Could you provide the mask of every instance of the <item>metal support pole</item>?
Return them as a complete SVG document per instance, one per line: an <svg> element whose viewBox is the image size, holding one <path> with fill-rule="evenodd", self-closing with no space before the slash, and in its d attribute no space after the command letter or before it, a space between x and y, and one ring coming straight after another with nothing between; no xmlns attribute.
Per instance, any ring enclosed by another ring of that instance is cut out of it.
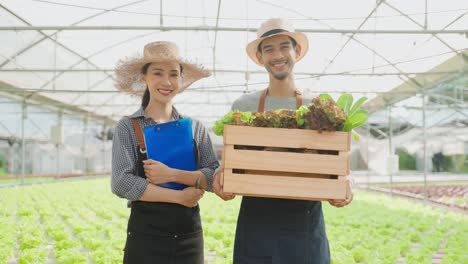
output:
<svg viewBox="0 0 468 264"><path fill-rule="evenodd" d="M244 89L243 93L249 93L249 82L250 78L249 65L249 57L248 59L246 55L245 57L246 67L245 74L244 74L246 82L245 83L245 91ZM249 15L248 0L246 0L246 13L245 11L247 24L246 37L246 41L248 44L249 40Z"/></svg>
<svg viewBox="0 0 468 264"><path fill-rule="evenodd" d="M424 198L426 201L428 197L427 182L427 143L426 122L426 94L423 93L422 98L422 107L423 105L422 114L422 119L423 139L423 168L424 188Z"/></svg>
<svg viewBox="0 0 468 264"><path fill-rule="evenodd" d="M26 152L26 148L25 143L26 145L25 136L25 121L27 118L27 111L26 113L27 107L26 102L27 101L23 100L22 109L22 113L21 132L21 178L21 183L25 182L24 181L25 171L25 162Z"/></svg>
<svg viewBox="0 0 468 264"><path fill-rule="evenodd" d="M83 123L82 140L82 144L81 151L82 149L83 168L82 168L85 175L88 173L88 159L86 155L86 136L88 125L88 117L85 115L83 119Z"/></svg>
<svg viewBox="0 0 468 264"><path fill-rule="evenodd" d="M37 159L31 158L30 160L29 158L30 166L30 172L29 170L30 175L35 176L36 174ZM36 143L30 142L29 149L29 151L28 152L31 157L36 157L37 148L33 145ZM34 152L30 151L33 150Z"/></svg>
<svg viewBox="0 0 468 264"><path fill-rule="evenodd" d="M57 50L58 46L57 41L57 33L54 37L54 44L55 42L54 49L54 57L53 70L54 68L53 76L55 76L58 74L56 73L57 67ZM52 88L55 92L56 86L56 84L55 77L52 83Z"/></svg>
<svg viewBox="0 0 468 264"><path fill-rule="evenodd" d="M393 155L393 153L392 148L393 150L392 139L393 134L392 119L391 117L392 109L390 105L388 108L388 119L389 125L388 138L389 148L388 152L389 156L387 160L387 168L389 173L390 179L390 192L392 197L393 195L393 172L391 169L393 168L388 168L390 160L391 155Z"/></svg>
<svg viewBox="0 0 468 264"><path fill-rule="evenodd" d="M107 171L106 170L106 150L107 132L107 127L105 123L103 125L103 134L102 138L103 146L102 144L103 160L103 164L102 169L103 167L103 172Z"/></svg>
<svg viewBox="0 0 468 264"><path fill-rule="evenodd" d="M424 30L427 30L428 26L428 15L427 17L428 13L427 14L428 10L428 5L427 0L425 0L425 15L424 26Z"/></svg>
<svg viewBox="0 0 468 264"><path fill-rule="evenodd" d="M60 178L61 174L60 163L60 143L57 142L56 145L57 164L56 173L56 178ZM62 127L62 123L63 115L61 109L58 113L58 127L60 128Z"/></svg>
<svg viewBox="0 0 468 264"><path fill-rule="evenodd" d="M9 164L8 173L10 176L15 175L15 155L16 157L15 153L14 148L15 150L15 144L13 141L10 145L10 141L9 143Z"/></svg>
<svg viewBox="0 0 468 264"><path fill-rule="evenodd" d="M369 163L370 165L369 145L371 137L370 130L370 126L368 122L366 125L366 132L367 136L366 147L367 165L367 189L371 188L370 187L370 168Z"/></svg>
<svg viewBox="0 0 468 264"><path fill-rule="evenodd" d="M164 27L163 12L163 0L160 0L160 28L162 29Z"/></svg>
<svg viewBox="0 0 468 264"><path fill-rule="evenodd" d="M214 76L216 76L216 56L217 38L218 32L219 31L215 30L214 37L214 41L212 50L213 54L213 60L212 65L213 71L212 71ZM217 14L216 23L215 27L218 28L219 24L219 18L221 7L221 0L218 0L218 5Z"/></svg>

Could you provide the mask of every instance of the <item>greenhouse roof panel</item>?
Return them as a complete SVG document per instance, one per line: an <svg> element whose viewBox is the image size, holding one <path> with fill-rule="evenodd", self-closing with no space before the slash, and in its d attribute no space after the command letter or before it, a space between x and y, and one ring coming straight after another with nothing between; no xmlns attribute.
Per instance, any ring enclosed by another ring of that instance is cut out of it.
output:
<svg viewBox="0 0 468 264"><path fill-rule="evenodd" d="M36 100L64 106L69 110L74 109L77 115L91 114L99 117L105 115L114 120L131 113L139 106L139 99L118 92L114 86L114 68L119 59L141 53L145 43L158 40L169 40L177 43L183 56L213 71L212 77L198 82L174 100L181 112L188 113L210 125L227 111L234 100L244 93L263 89L269 84L266 71L249 60L245 52L245 46L256 37L256 28L265 20L272 17L287 17L300 29L305 30L310 42L310 52L295 66L297 84L308 96L328 92L335 97L344 92L350 92L357 96L367 95L371 100L368 105L371 112L380 109L388 103L396 103L415 94L415 82L426 90L438 83L466 74L466 56L468 44L466 36L468 22L466 1L461 0L445 2L428 0L426 13L425 1L330 1L320 2L292 0L259 1L215 1L211 0L191 1L187 0L165 1L144 0L136 1L112 1L4 0L0 6L0 25L2 37L0 48L0 80L9 84L8 89L2 86L2 93L18 94L18 89L26 89L26 94L33 94ZM88 26L87 30L75 30L76 26ZM15 27L30 27L19 30ZM424 30L432 30L431 35Z"/></svg>

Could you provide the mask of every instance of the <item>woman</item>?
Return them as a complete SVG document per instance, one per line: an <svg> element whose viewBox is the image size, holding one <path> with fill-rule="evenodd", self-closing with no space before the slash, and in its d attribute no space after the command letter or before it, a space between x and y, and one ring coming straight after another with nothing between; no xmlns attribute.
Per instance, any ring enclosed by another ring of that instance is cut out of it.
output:
<svg viewBox="0 0 468 264"><path fill-rule="evenodd" d="M198 120L191 120L195 145L197 152L197 171L185 171L170 168L163 163L147 159L141 130L146 126L162 123L183 118L173 106L172 101L175 95L181 92L197 80L209 76L209 72L180 59L176 45L170 42L153 42L144 46L144 56L121 60L117 66L116 73L117 81L116 85L119 90L132 94L143 95L141 108L130 116L122 118L116 125L113 142L112 165L112 191L118 196L131 201L131 212L128 224L127 239L124 256L124 263L203 263L203 237L198 204L199 199L203 196L203 190L211 190L214 171L219 165L207 130ZM155 185L167 182L177 182L189 186L180 191L165 188Z"/></svg>

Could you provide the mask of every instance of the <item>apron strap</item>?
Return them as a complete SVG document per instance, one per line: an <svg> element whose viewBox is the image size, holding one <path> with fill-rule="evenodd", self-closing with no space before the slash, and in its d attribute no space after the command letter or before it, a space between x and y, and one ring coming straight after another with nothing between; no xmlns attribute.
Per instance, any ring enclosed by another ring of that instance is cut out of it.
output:
<svg viewBox="0 0 468 264"><path fill-rule="evenodd" d="M264 110L265 100L268 92L268 88L266 88L262 93L259 100L258 111L259 112L264 112ZM294 92L295 92L296 102L296 109L297 109L302 106L302 96L301 92L296 89Z"/></svg>
<svg viewBox="0 0 468 264"><path fill-rule="evenodd" d="M262 93L259 99L259 103L257 112L264 112L264 108L265 100L268 90L268 88L266 88Z"/></svg>
<svg viewBox="0 0 468 264"><path fill-rule="evenodd" d="M296 109L299 109L302 105L303 104L302 93L300 91L296 90L295 89L296 101Z"/></svg>
<svg viewBox="0 0 468 264"><path fill-rule="evenodd" d="M135 118L128 117L132 122L138 141L139 147L141 154L146 153L146 147L142 130Z"/></svg>

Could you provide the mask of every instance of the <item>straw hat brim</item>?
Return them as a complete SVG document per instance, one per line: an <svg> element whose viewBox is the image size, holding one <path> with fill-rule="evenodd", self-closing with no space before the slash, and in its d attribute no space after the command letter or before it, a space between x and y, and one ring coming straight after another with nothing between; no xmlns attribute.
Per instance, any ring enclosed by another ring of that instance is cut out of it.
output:
<svg viewBox="0 0 468 264"><path fill-rule="evenodd" d="M258 61L256 54L258 47L259 44L264 40L271 37L278 35L286 35L294 39L296 42L301 48L301 54L297 57L296 62L300 61L307 53L309 48L307 36L304 33L300 32L280 32L278 33L259 38L249 43L246 48L246 51L248 55L257 65L262 66L264 65Z"/></svg>
<svg viewBox="0 0 468 264"><path fill-rule="evenodd" d="M135 56L133 57L123 59L118 62L115 70L116 76L116 80L115 84L117 89L126 93L134 95L142 96L146 88L146 85L141 78L141 70L144 65L148 63L161 63L173 60L166 60L144 59L143 56ZM193 83L196 81L211 75L209 71L194 63L191 63L181 59L173 61L179 62L183 69L181 79L181 83L177 92L178 93L183 91Z"/></svg>

